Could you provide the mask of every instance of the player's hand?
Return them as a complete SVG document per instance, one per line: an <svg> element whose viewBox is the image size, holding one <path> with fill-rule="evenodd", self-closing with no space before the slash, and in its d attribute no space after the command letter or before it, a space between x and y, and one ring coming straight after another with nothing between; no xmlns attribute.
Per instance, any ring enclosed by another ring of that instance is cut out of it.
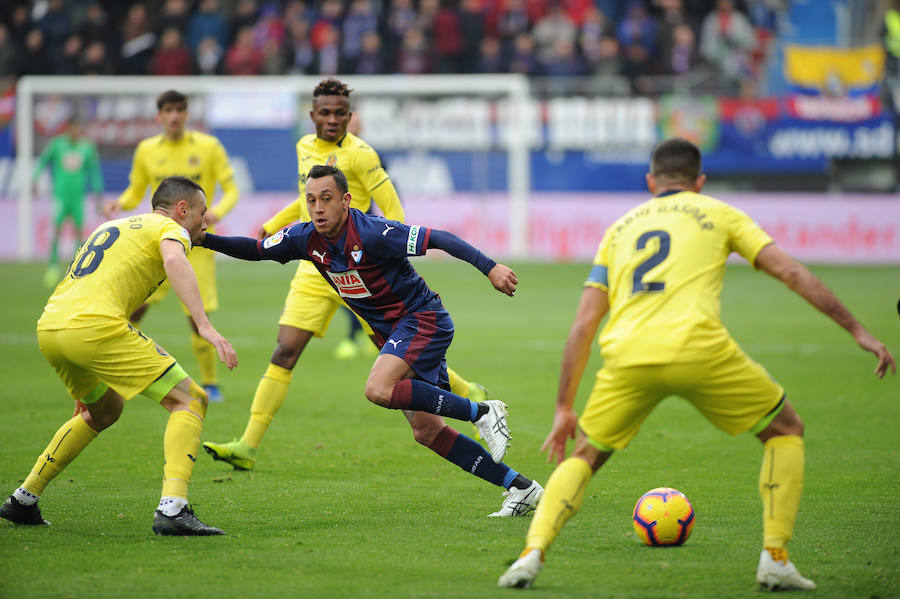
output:
<svg viewBox="0 0 900 599"><path fill-rule="evenodd" d="M258 231L257 234L257 239L261 240L269 236L269 234L267 233L265 228L261 226Z"/></svg>
<svg viewBox="0 0 900 599"><path fill-rule="evenodd" d="M75 408L73 413L73 417L78 415L86 411L87 411L87 407L83 402L79 400L75 400L76 402Z"/></svg>
<svg viewBox="0 0 900 599"><path fill-rule="evenodd" d="M874 353L879 360L874 372L881 380L887 372L890 367L892 374L896 374L896 368L895 359L883 343L865 330L855 335L855 337L860 347L865 350Z"/></svg>
<svg viewBox="0 0 900 599"><path fill-rule="evenodd" d="M119 211L119 206L117 201L107 201L103 206L102 212L104 217L108 219L111 219L117 215Z"/></svg>
<svg viewBox="0 0 900 599"><path fill-rule="evenodd" d="M215 329L210 323L202 327L198 325L198 333L213 346L217 350L220 361L224 363L230 370L236 367L238 363L237 355L230 342Z"/></svg>
<svg viewBox="0 0 900 599"><path fill-rule="evenodd" d="M204 216L206 222L208 226L214 225L222 219L217 215L211 211L207 211Z"/></svg>
<svg viewBox="0 0 900 599"><path fill-rule="evenodd" d="M566 457L566 446L568 439L574 439L575 437L577 422L577 414L573 409L563 410L558 409L555 413L553 427L546 439L541 447L541 451L548 451L547 461L551 462L555 460L557 464L561 463Z"/></svg>
<svg viewBox="0 0 900 599"><path fill-rule="evenodd" d="M491 270L488 274L488 277L495 289L511 297L514 295L518 281L514 272L506 266L498 263Z"/></svg>

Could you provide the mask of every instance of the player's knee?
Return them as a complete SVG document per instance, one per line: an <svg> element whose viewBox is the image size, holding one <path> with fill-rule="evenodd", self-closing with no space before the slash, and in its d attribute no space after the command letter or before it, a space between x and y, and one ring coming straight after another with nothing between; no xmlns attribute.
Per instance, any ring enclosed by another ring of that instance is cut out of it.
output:
<svg viewBox="0 0 900 599"><path fill-rule="evenodd" d="M292 370L296 364L302 352L302 347L294 345L289 342L285 343L280 341L273 352L270 362L288 370Z"/></svg>
<svg viewBox="0 0 900 599"><path fill-rule="evenodd" d="M368 400L380 406L388 406L390 402L392 394L392 386L389 388L371 379L366 381L365 391L365 395Z"/></svg>

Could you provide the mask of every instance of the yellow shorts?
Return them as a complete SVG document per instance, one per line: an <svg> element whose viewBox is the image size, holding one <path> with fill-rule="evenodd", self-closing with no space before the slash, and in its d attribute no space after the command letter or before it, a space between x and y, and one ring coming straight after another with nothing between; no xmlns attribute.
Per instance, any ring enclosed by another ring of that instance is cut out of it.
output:
<svg viewBox="0 0 900 599"><path fill-rule="evenodd" d="M733 345L731 350L704 362L635 366L616 368L602 368L597 374L595 385L579 421L580 428L598 449L624 449L635 436L644 420L661 400L670 395L678 395L689 401L715 426L733 436L749 430L757 432L771 421L780 409L784 388L771 378L763 367L749 358L739 347Z"/></svg>
<svg viewBox="0 0 900 599"><path fill-rule="evenodd" d="M38 330L37 335L40 351L55 370L73 398L90 404L100 398L107 385L127 399L142 394L156 401L160 400L179 382L187 376L174 359L152 340L124 321L109 319L98 319L92 327L51 330Z"/></svg>
<svg viewBox="0 0 900 599"><path fill-rule="evenodd" d="M215 252L199 246L193 248L187 256L196 275L205 311L209 313L216 311L219 305L216 280L215 259ZM167 278L148 299L147 303L152 305L161 301L168 293L170 289L170 284ZM187 309L182 303L182 309L186 316L190 314Z"/></svg>
<svg viewBox="0 0 900 599"><path fill-rule="evenodd" d="M279 324L312 332L317 337L323 337L338 307L347 305L334 289L327 283L319 272L307 261L301 261L291 283ZM368 324L357 317L367 335L373 334Z"/></svg>

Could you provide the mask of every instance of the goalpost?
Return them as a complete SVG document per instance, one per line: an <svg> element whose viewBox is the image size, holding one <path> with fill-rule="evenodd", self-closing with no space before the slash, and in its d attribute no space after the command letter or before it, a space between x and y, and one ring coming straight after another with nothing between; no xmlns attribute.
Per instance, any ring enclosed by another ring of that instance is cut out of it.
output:
<svg viewBox="0 0 900 599"><path fill-rule="evenodd" d="M34 259L32 187L29 183L35 158L35 102L38 97L120 96L125 95L154 97L166 89L176 89L188 95L291 94L297 106L324 77L320 76L192 77L109 76L26 76L19 80L17 87L15 132L17 158L19 255L21 260ZM529 196L531 187L529 126L528 115L532 102L527 78L518 74L491 75L359 76L337 76L352 88L354 104L367 98L404 98L409 97L461 99L483 98L501 100L505 112L502 116L492 115L493 140L485 141L492 149L505 152L507 157L506 190L508 197L508 222L510 237L507 253L511 258L525 258L528 254ZM417 147L426 150L441 147L428 145L428 140L417 141Z"/></svg>

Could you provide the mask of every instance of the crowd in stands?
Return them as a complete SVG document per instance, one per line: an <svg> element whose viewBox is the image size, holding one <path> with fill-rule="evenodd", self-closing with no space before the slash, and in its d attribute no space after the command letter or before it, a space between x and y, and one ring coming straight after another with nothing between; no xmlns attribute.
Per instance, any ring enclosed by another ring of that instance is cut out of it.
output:
<svg viewBox="0 0 900 599"><path fill-rule="evenodd" d="M141 2L122 0L34 0L22 3L9 0L0 11L0 76L110 74L151 75L208 75L497 73L517 72L533 76L621 76L639 87L642 77L658 75L676 76L704 68L739 87L753 81L767 42L776 31L784 0L282 0L149 0Z"/></svg>

